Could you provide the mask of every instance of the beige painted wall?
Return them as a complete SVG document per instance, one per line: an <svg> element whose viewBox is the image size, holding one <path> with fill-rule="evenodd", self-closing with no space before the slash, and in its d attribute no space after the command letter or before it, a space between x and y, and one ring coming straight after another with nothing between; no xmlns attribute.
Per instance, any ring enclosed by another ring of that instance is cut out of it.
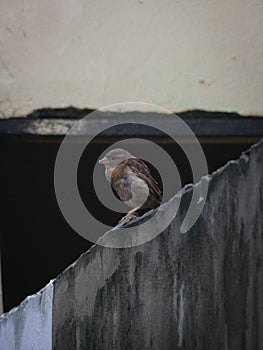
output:
<svg viewBox="0 0 263 350"><path fill-rule="evenodd" d="M196 108L211 110L236 111L245 114L263 114L263 0L176 0L106 0L59 0L55 1L43 0L1 0L0 65L0 111L2 117L19 115L28 113L37 108L70 106L96 108L117 102L130 101L140 101L153 103L175 111Z"/></svg>

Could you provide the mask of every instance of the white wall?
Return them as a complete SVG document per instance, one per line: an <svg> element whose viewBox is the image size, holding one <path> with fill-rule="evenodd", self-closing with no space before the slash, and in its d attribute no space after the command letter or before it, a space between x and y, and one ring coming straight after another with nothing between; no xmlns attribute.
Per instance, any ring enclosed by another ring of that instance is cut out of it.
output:
<svg viewBox="0 0 263 350"><path fill-rule="evenodd" d="M53 283L52 281L40 291L38 293L28 297L17 307L12 309L10 312L5 314L0 317L0 350L52 350L52 321Z"/></svg>
<svg viewBox="0 0 263 350"><path fill-rule="evenodd" d="M210 110L237 111L243 114L263 114L263 34L263 0L233 0L229 1L207 0L126 0L70 0L66 1L30 0L2 0L0 5L1 23L0 45L1 55L0 110L2 117L25 114L37 108L70 106L96 108L117 102L130 101L140 101L153 103L177 111L195 108Z"/></svg>

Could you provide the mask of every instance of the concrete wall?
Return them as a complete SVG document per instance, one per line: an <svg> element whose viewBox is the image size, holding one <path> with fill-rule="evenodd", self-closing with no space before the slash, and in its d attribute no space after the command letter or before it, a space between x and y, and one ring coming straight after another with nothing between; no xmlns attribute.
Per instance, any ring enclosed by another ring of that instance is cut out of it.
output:
<svg viewBox="0 0 263 350"><path fill-rule="evenodd" d="M2 0L0 6L1 19L0 30L0 45L1 49L0 70L1 89L0 114L3 117L25 114L37 108L50 107L65 107L69 106L95 108L118 102L137 101L154 103L176 112L181 110L199 108L209 110L237 111L243 114L263 114L263 81L262 66L263 44L262 40L263 24L263 4L261 0L208 1L204 0L166 0L161 2L157 0L109 1L84 0L65 1Z"/></svg>
<svg viewBox="0 0 263 350"><path fill-rule="evenodd" d="M0 317L0 350L52 350L52 310L53 288L52 281L46 287L36 294L27 298L21 303L19 307L12 309L9 313L5 314Z"/></svg>
<svg viewBox="0 0 263 350"><path fill-rule="evenodd" d="M38 294L28 298L17 308L0 317L0 349L11 350L51 350L51 312L52 314L52 350L117 349L156 349L217 350L263 349L263 167L263 140L237 161L231 161L224 167L201 181L209 181L209 193L202 215L192 229L185 234L180 234L180 226L189 203L193 187L186 188L181 194L181 206L178 214L169 227L158 237L143 245L126 249L116 249L106 248L99 245L94 246ZM178 195L158 209L164 215L179 199ZM106 242L110 243L115 231L111 231L101 238Z"/></svg>
<svg viewBox="0 0 263 350"><path fill-rule="evenodd" d="M232 161L209 178L209 194L203 213L193 228L187 234L181 234L179 228L191 195L191 188L182 194L182 205L179 214L169 227L155 239L143 245L127 249L114 249L98 246L94 247L57 278L54 283L53 322L53 349L59 350L72 349L198 349L202 350L231 349L263 349L263 341L263 174L262 170L263 156L263 142L251 150L250 154L243 155L239 161ZM178 198L176 197L161 210L168 210ZM111 233L102 238L110 241Z"/></svg>

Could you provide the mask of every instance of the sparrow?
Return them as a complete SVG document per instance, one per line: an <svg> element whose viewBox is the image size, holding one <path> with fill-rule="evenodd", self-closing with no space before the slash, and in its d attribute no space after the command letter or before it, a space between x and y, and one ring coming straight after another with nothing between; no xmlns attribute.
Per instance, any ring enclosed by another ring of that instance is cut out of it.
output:
<svg viewBox="0 0 263 350"><path fill-rule="evenodd" d="M133 208L119 221L121 222L133 216L139 216L137 212L138 209L147 209L149 210L157 207L161 204L162 198L161 191L158 185L158 183L151 174L147 164L124 149L117 148L108 152L105 157L99 160L99 164L105 165L105 174L106 178L110 183L112 187L119 197L128 207Z"/></svg>

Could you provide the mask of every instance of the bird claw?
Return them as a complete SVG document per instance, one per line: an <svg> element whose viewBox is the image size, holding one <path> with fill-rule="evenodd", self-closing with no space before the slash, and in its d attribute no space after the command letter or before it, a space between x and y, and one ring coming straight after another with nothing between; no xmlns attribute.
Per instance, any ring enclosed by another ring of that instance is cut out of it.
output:
<svg viewBox="0 0 263 350"><path fill-rule="evenodd" d="M121 219L119 222L119 224L122 223L128 219L130 220L139 216L140 215L136 212L132 212L134 213L128 213L122 218Z"/></svg>

